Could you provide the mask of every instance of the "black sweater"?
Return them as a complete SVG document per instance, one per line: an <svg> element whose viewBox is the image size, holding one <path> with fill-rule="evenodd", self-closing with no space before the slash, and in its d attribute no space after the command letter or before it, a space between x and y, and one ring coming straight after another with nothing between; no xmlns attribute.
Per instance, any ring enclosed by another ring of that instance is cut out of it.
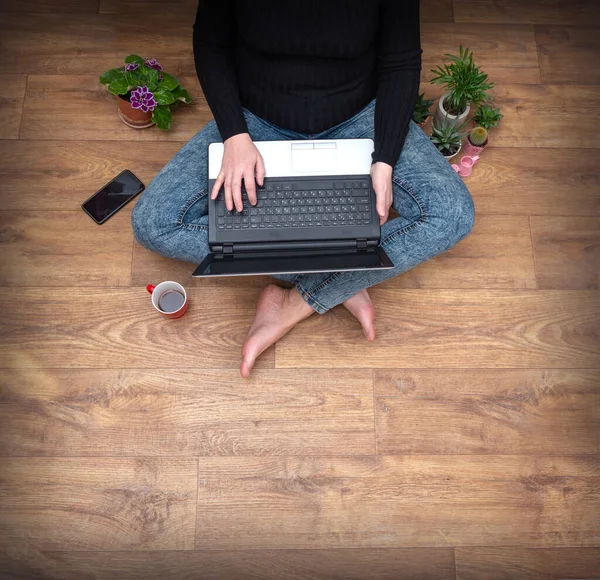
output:
<svg viewBox="0 0 600 580"><path fill-rule="evenodd" d="M223 140L247 130L241 107L281 127L308 134L318 133L347 120L376 97L374 160L394 165L402 150L418 89L421 64L419 21L419 0L200 0L194 30L194 53L197 73L207 100L215 118Z"/></svg>

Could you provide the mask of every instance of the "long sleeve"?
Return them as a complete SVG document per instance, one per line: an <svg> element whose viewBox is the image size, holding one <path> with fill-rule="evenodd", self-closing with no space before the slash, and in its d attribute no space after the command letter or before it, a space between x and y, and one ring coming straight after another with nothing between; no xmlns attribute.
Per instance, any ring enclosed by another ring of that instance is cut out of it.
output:
<svg viewBox="0 0 600 580"><path fill-rule="evenodd" d="M209 106L214 116L223 140L240 133L244 133L248 131L243 114L233 55L236 22L234 10L234 0L200 0L193 30L193 45L196 71Z"/></svg>
<svg viewBox="0 0 600 580"><path fill-rule="evenodd" d="M375 149L373 155L373 162L385 162L393 167L400 156L408 130L419 88L421 64L421 52L419 18L419 0L383 0L381 5L380 24L380 37L378 49L378 83L375 116Z"/></svg>

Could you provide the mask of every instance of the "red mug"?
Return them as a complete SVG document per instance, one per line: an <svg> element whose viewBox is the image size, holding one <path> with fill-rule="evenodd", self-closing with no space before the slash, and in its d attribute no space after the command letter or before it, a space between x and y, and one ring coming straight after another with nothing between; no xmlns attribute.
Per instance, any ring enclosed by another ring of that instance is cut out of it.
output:
<svg viewBox="0 0 600 580"><path fill-rule="evenodd" d="M162 314L168 318L175 319L182 317L186 313L188 306L188 299L187 294L182 285L172 281L166 281L154 286L150 284L145 288L151 293L153 306Z"/></svg>

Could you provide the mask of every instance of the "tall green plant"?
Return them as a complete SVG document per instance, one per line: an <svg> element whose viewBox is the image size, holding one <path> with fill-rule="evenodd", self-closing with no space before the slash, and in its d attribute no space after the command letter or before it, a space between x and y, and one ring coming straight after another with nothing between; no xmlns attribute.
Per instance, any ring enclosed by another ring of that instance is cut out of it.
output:
<svg viewBox="0 0 600 580"><path fill-rule="evenodd" d="M435 74L430 83L444 85L449 94L444 103L444 107L449 114L456 115L463 114L469 104L479 105L481 103L485 103L490 99L487 91L494 87L494 83L488 80L488 76L474 64L472 51L460 45L458 56L449 54L444 55L449 59L450 63L439 66L431 71Z"/></svg>
<svg viewBox="0 0 600 580"><path fill-rule="evenodd" d="M133 108L152 113L152 120L160 130L166 130L170 128L172 120L171 107L176 106L180 102L191 103L191 98L188 92L181 86L176 78L163 71L161 65L154 59L146 59L134 54L125 57L125 64L119 68L111 69L103 73L99 78L100 83L106 86L109 92L118 96L126 96Z"/></svg>

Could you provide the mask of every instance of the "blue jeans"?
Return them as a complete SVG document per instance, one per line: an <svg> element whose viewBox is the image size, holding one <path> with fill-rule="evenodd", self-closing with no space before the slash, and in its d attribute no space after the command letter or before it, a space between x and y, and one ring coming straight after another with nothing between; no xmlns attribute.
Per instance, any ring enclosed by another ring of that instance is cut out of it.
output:
<svg viewBox="0 0 600 580"><path fill-rule="evenodd" d="M385 223L381 231L381 245L395 265L391 270L290 275L282 275L277 278L293 283L304 300L317 312L323 313L348 299L360 291L396 276L449 249L468 235L473 226L474 208L470 194L460 178L419 127L412 122L399 160L393 170L393 206L400 216ZM212 120L183 147L159 173L141 196L133 212L132 219L134 235L143 247L167 257L198 263L209 253L207 205L208 186L207 167L208 144L222 141L216 125ZM350 119L319 134L301 134L275 126L246 110L244 112L251 138L255 141L314 139L374 138L374 101Z"/></svg>

